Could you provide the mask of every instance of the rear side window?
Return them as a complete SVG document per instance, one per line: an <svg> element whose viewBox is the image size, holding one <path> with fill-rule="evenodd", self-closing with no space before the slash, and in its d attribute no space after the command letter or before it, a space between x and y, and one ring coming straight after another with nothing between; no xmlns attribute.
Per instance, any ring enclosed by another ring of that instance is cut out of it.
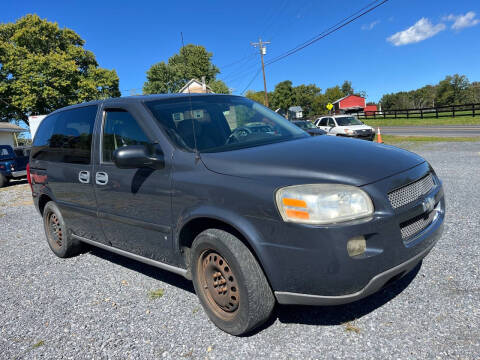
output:
<svg viewBox="0 0 480 360"><path fill-rule="evenodd" d="M112 162L113 157L113 153L115 150L124 146L135 145L147 145L149 140L136 121L127 111L121 110L107 110L105 113L104 127L102 141L102 158L103 162Z"/></svg>
<svg viewBox="0 0 480 360"><path fill-rule="evenodd" d="M97 106L88 106L64 111L51 115L43 120L38 129L32 147L32 158L40 160L59 162L82 164L90 164L91 154L92 136L97 110Z"/></svg>

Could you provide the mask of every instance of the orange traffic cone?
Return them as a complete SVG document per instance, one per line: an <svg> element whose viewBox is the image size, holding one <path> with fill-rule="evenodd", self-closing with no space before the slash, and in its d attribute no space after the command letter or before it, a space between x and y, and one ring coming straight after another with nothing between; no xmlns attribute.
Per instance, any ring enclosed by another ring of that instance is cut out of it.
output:
<svg viewBox="0 0 480 360"><path fill-rule="evenodd" d="M380 129L378 126L377 131L377 143L383 143L381 135Z"/></svg>

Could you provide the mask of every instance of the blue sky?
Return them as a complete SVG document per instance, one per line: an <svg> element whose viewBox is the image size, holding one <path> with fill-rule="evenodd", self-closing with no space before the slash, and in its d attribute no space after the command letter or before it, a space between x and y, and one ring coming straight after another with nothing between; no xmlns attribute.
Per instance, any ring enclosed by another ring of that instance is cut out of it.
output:
<svg viewBox="0 0 480 360"><path fill-rule="evenodd" d="M203 45L214 54L213 61L223 72L219 75L237 94L246 87L259 67L260 60L249 43L259 38L271 41L265 60L271 59L320 33L340 20L368 4L372 0L313 1L299 0L255 1L247 0L235 2L217 1L90 1L7 1L0 3L0 22L10 22L28 13L33 13L75 30L86 42L86 48L94 52L101 67L117 70L120 80L120 87L124 95L130 95L130 89L141 91L147 69L156 62L165 61L181 47L180 31L184 36L185 42ZM270 92L279 81L291 80L294 85L313 83L323 89L350 80L356 90L366 90L369 101L378 101L384 93L413 89L438 82L448 74L462 73L471 80L480 81L480 3L476 0L390 0L384 5L341 30L295 54L267 67L267 85ZM263 82L260 74L249 88L263 91ZM240 60L236 65L225 66Z"/></svg>

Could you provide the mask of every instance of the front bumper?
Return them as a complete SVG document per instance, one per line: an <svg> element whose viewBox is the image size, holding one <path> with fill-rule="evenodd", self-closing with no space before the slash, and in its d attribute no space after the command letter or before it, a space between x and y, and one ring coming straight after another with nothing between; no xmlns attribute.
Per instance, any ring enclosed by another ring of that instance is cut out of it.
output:
<svg viewBox="0 0 480 360"><path fill-rule="evenodd" d="M12 170L11 175L13 178L24 177L27 175L26 170L22 170L24 171L13 171Z"/></svg>
<svg viewBox="0 0 480 360"><path fill-rule="evenodd" d="M375 138L375 132L371 132L373 133L364 133L351 135L345 134L340 136L350 137L348 138L354 138L371 141Z"/></svg>
<svg viewBox="0 0 480 360"><path fill-rule="evenodd" d="M345 295L333 296L327 296L306 294L286 292L276 291L274 293L278 303L283 304L308 305L321 305L325 306L334 305L340 305L356 301L366 297L380 290L392 281L401 278L415 268L424 257L428 255L428 254L434 246L437 240L430 245L430 246L409 260L373 277L365 287L355 293Z"/></svg>
<svg viewBox="0 0 480 360"><path fill-rule="evenodd" d="M387 283L413 269L432 248L442 234L445 211L445 203L443 189L439 181L427 195L401 208L393 209L386 195L390 191L422 177L431 170L426 162L407 171L362 187L371 197L375 207L375 213L371 219L327 226L313 226L279 222L272 223L268 228L268 233L262 234L263 239L274 239L262 244L262 265L280 304L317 304L330 305L351 302L367 296L380 289ZM426 197L433 199L435 203L435 216L431 223L409 239L402 238L401 225L410 219L415 218L425 213L424 202ZM349 257L347 250L348 240L357 236L365 236L367 245L365 253L355 257Z"/></svg>

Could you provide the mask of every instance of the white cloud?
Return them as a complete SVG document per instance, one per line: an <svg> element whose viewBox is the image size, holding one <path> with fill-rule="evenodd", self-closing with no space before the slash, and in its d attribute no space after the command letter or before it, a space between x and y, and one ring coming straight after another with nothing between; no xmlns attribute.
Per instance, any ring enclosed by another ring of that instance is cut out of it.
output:
<svg viewBox="0 0 480 360"><path fill-rule="evenodd" d="M414 43L420 42L434 36L446 28L445 24L441 23L433 25L428 18L422 18L409 28L403 31L398 32L387 38L387 41L391 42L393 45L398 46Z"/></svg>
<svg viewBox="0 0 480 360"><path fill-rule="evenodd" d="M377 20L370 23L371 24L366 24L362 25L361 29L364 30L372 30L376 25L380 23L380 22L381 21Z"/></svg>
<svg viewBox="0 0 480 360"><path fill-rule="evenodd" d="M455 15L451 14L443 18L443 20L448 21L452 21L454 22L451 28L455 30L460 30L467 27L471 27L476 25L480 23L480 19L476 19L476 13L472 11L468 11L465 15Z"/></svg>

